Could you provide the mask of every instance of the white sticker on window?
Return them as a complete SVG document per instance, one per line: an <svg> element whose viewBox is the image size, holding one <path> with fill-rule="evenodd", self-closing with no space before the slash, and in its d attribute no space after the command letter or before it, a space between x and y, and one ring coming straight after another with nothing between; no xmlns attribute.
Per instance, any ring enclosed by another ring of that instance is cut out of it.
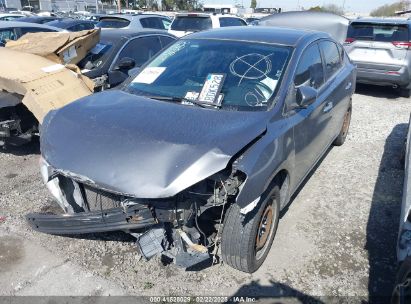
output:
<svg viewBox="0 0 411 304"><path fill-rule="evenodd" d="M197 92L190 91L188 92L187 92L184 98L188 100L197 100L197 99L199 95L199 93Z"/></svg>
<svg viewBox="0 0 411 304"><path fill-rule="evenodd" d="M134 83L138 82L137 83L151 84L152 83L165 71L166 67L147 67L140 73L137 76L132 82Z"/></svg>

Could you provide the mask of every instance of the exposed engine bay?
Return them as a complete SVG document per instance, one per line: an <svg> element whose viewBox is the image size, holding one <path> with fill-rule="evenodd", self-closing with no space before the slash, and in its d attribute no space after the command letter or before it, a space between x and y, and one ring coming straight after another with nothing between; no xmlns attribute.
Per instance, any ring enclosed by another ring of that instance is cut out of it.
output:
<svg viewBox="0 0 411 304"><path fill-rule="evenodd" d="M14 145L16 146L24 144L30 141L34 135L38 134L38 121L34 116L21 101L23 96L6 92L0 91L0 147L4 148L8 145Z"/></svg>
<svg viewBox="0 0 411 304"><path fill-rule="evenodd" d="M78 234L122 230L134 236L139 253L148 260L157 255L161 255L162 260L168 262L174 261L177 265L187 269L194 268L205 263L210 263L218 261L218 251L224 215L230 205L235 203L235 198L245 177L241 171L226 169L190 187L171 198L159 199L141 199L113 193L97 187L86 180L76 177L65 175L60 172L47 172L47 166L42 165L42 174L49 189L65 212L61 215L41 214L27 214L27 219L32 228L42 232L54 234Z"/></svg>

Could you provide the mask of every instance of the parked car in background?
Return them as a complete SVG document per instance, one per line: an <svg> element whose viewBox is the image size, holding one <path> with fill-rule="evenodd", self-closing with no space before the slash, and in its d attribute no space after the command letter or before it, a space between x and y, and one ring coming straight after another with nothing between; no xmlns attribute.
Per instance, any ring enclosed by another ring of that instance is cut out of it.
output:
<svg viewBox="0 0 411 304"><path fill-rule="evenodd" d="M188 269L210 259L210 252L220 245L222 258L228 265L245 272L254 272L261 266L268 254L276 232L280 211L287 206L290 198L331 144L342 145L348 132L351 115L351 97L355 88L355 69L342 46L325 33L269 27L230 27L195 33L179 39L149 62L123 90L110 90L89 96L48 114L43 122L41 132L41 171L44 180L65 214L28 214L27 219L32 229L53 234L74 234L133 229L140 253L148 259L159 253L174 258L177 265Z"/></svg>
<svg viewBox="0 0 411 304"><path fill-rule="evenodd" d="M362 83L391 86L398 88L399 94L404 97L410 97L411 83L411 20L405 19L366 18L355 20L351 22L349 27L346 41L344 46L351 60L356 64L358 69L357 82Z"/></svg>
<svg viewBox="0 0 411 304"><path fill-rule="evenodd" d="M100 37L100 42L78 65L82 70L83 74L94 80L96 86L95 91L100 91L108 88L112 88L123 82L128 76L128 70L140 67L148 61L162 49L174 41L176 37L163 31L149 30L132 30L114 29L109 31L102 31Z"/></svg>
<svg viewBox="0 0 411 304"><path fill-rule="evenodd" d="M113 15L102 17L101 16L100 21L95 26L102 28L111 28L134 29L134 30L141 29L150 28L152 29L167 30L172 21L169 18L165 16L153 14L116 14L118 15Z"/></svg>
<svg viewBox="0 0 411 304"><path fill-rule="evenodd" d="M4 46L8 40L16 40L22 36L27 33L42 32L55 32L62 31L62 29L46 25L23 22L13 21L0 21L0 46Z"/></svg>
<svg viewBox="0 0 411 304"><path fill-rule="evenodd" d="M18 19L25 17L24 15L20 14L12 14L4 13L0 13L0 21L10 21Z"/></svg>
<svg viewBox="0 0 411 304"><path fill-rule="evenodd" d="M250 17L249 18L245 18L247 19L245 20L248 25L257 25L259 21L262 18Z"/></svg>
<svg viewBox="0 0 411 304"><path fill-rule="evenodd" d="M190 33L195 32L216 28L232 26L245 26L248 24L243 19L232 15L217 14L201 13L181 13L176 15L168 31L172 34L178 37L181 37Z"/></svg>
<svg viewBox="0 0 411 304"><path fill-rule="evenodd" d="M76 32L84 30L90 30L95 28L96 23L92 21L86 20L74 19L69 18L65 19L60 19L56 20L46 23L47 25L63 29L64 30L71 32Z"/></svg>
<svg viewBox="0 0 411 304"><path fill-rule="evenodd" d="M85 17L86 20L90 20L97 23L98 22L100 21L101 17L108 16L105 14L99 14L95 13L93 14L92 14L88 16Z"/></svg>
<svg viewBox="0 0 411 304"><path fill-rule="evenodd" d="M51 16L31 16L29 17L24 17L19 19L18 21L21 22L27 22L31 23L44 24L52 21L59 20L62 18Z"/></svg>

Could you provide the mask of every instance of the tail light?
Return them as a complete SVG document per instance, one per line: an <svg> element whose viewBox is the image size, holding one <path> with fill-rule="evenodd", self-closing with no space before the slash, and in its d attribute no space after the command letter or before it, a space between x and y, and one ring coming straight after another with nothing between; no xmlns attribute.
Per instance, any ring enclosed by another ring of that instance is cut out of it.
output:
<svg viewBox="0 0 411 304"><path fill-rule="evenodd" d="M393 41L392 44L397 47L407 49L411 49L411 42L409 41Z"/></svg>
<svg viewBox="0 0 411 304"><path fill-rule="evenodd" d="M353 38L346 38L345 43L346 44L350 44L354 42L356 40Z"/></svg>

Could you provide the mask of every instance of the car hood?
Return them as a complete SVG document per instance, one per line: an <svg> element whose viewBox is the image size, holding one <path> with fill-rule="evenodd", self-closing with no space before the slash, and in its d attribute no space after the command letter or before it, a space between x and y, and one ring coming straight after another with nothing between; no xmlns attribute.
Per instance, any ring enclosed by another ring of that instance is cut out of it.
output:
<svg viewBox="0 0 411 304"><path fill-rule="evenodd" d="M54 168L63 174L110 191L141 198L155 198L170 197L190 186L225 168L232 157L244 147L265 131L268 112L248 112L208 109L154 100L137 96L121 91L107 91L86 97L48 114L43 123L41 131L41 149L44 159Z"/></svg>

